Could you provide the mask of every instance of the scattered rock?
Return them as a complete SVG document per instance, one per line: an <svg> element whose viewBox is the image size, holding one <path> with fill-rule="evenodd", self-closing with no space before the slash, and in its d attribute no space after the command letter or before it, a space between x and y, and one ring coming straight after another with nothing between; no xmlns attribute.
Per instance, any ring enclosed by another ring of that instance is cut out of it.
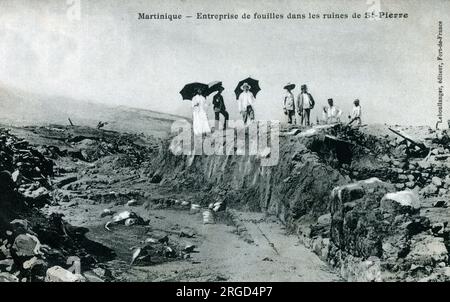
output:
<svg viewBox="0 0 450 302"><path fill-rule="evenodd" d="M441 178L437 177L433 177L432 179L432 183L437 187L441 187L442 186L442 182Z"/></svg>
<svg viewBox="0 0 450 302"><path fill-rule="evenodd" d="M104 209L101 214L100 216L103 218L103 217L110 216L114 215L116 212L110 209Z"/></svg>
<svg viewBox="0 0 450 302"><path fill-rule="evenodd" d="M11 257L10 249L4 244L5 245L0 245L0 259L7 259Z"/></svg>
<svg viewBox="0 0 450 302"><path fill-rule="evenodd" d="M438 195L441 196L446 195L448 192L448 190L443 188L441 188L440 190L439 188Z"/></svg>
<svg viewBox="0 0 450 302"><path fill-rule="evenodd" d="M68 176L58 179L55 183L56 187L60 188L66 185L74 182L77 181L77 177L76 175L74 176Z"/></svg>
<svg viewBox="0 0 450 302"><path fill-rule="evenodd" d="M181 237L191 238L195 237L195 232L191 231L193 230L184 229L186 230L182 230L179 235Z"/></svg>
<svg viewBox="0 0 450 302"><path fill-rule="evenodd" d="M216 202L215 204L214 202L212 209L214 212L225 211L226 207L224 202Z"/></svg>
<svg viewBox="0 0 450 302"><path fill-rule="evenodd" d="M33 235L35 235L35 233L31 230L31 226L29 222L27 220L21 219L14 219L14 220L10 222L11 227L13 232L13 234L17 235L29 233Z"/></svg>
<svg viewBox="0 0 450 302"><path fill-rule="evenodd" d="M15 276L9 273L4 272L0 272L0 283L3 282L19 282L19 279Z"/></svg>
<svg viewBox="0 0 450 302"><path fill-rule="evenodd" d="M4 271L9 272L12 270L14 264L14 260L12 259L6 259L4 260L0 260L0 271Z"/></svg>
<svg viewBox="0 0 450 302"><path fill-rule="evenodd" d="M426 161L419 161L418 164L421 169L427 169L431 167L431 166L430 162Z"/></svg>
<svg viewBox="0 0 450 302"><path fill-rule="evenodd" d="M59 266L56 266L49 268L46 273L46 276L45 281L48 282L86 282L85 278L81 275L75 274Z"/></svg>
<svg viewBox="0 0 450 302"><path fill-rule="evenodd" d="M399 191L401 192L388 193L382 198L380 203L380 207L383 211L388 212L407 211L416 210L420 208L420 202L418 196L412 191Z"/></svg>
<svg viewBox="0 0 450 302"><path fill-rule="evenodd" d="M413 189L415 186L415 182L414 181L410 181L406 183L406 187L411 188L409 189Z"/></svg>
<svg viewBox="0 0 450 302"><path fill-rule="evenodd" d="M446 208L447 206L447 204L445 200L439 200L433 203L433 207L442 208Z"/></svg>
<svg viewBox="0 0 450 302"><path fill-rule="evenodd" d="M161 175L157 174L155 174L155 176L154 174L150 180L151 183L159 183L163 180L162 179Z"/></svg>
<svg viewBox="0 0 450 302"><path fill-rule="evenodd" d="M144 218L139 217L136 213L128 211L124 211L120 213L113 216L112 219L105 224L105 229L109 231L112 231L109 227L110 225L115 224L127 224L125 225L139 224L144 225L148 223L143 219Z"/></svg>
<svg viewBox="0 0 450 302"><path fill-rule="evenodd" d="M195 250L196 246L192 244L188 244L184 247L183 251L187 253L191 253Z"/></svg>
<svg viewBox="0 0 450 302"><path fill-rule="evenodd" d="M429 184L428 186L424 187L421 191L422 193L430 195L433 194L437 193L438 189L434 184Z"/></svg>
<svg viewBox="0 0 450 302"><path fill-rule="evenodd" d="M431 226L431 230L432 232L435 236L442 236L444 233L445 226L444 223L435 223Z"/></svg>
<svg viewBox="0 0 450 302"><path fill-rule="evenodd" d="M127 202L127 206L134 206L138 205L138 204L137 200L133 199L132 199Z"/></svg>
<svg viewBox="0 0 450 302"><path fill-rule="evenodd" d="M38 255L42 252L40 252L40 247L41 245L38 238L35 236L28 234L22 234L17 236L12 246L12 251L19 257L33 257L34 255Z"/></svg>

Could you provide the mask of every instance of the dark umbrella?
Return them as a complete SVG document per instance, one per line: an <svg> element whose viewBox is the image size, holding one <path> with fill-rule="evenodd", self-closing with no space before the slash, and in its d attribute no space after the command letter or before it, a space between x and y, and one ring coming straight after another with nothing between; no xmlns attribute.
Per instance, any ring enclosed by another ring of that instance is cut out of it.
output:
<svg viewBox="0 0 450 302"><path fill-rule="evenodd" d="M236 95L236 99L239 99L239 97L243 90L242 91L241 86L245 83L246 83L251 86L250 87L249 91L253 94L254 97L256 97L257 93L261 90L259 86L259 81L251 78L249 77L239 82L237 86L234 91Z"/></svg>
<svg viewBox="0 0 450 302"><path fill-rule="evenodd" d="M202 90L202 95L206 97L207 96L208 86L209 85L197 82L192 83L186 84L180 92L183 98L183 100L192 100L193 97L197 94L197 90L200 89Z"/></svg>
<svg viewBox="0 0 450 302"><path fill-rule="evenodd" d="M220 81L213 81L208 84L208 89L207 94L209 95L214 92L219 90L222 86L222 82Z"/></svg>

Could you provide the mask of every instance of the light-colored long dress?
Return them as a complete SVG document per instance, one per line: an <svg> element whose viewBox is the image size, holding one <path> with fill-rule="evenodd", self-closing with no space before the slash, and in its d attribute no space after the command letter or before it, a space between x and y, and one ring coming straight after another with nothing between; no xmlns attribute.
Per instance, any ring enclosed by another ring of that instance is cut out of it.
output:
<svg viewBox="0 0 450 302"><path fill-rule="evenodd" d="M196 95L192 100L193 120L193 130L195 135L200 135L204 133L210 133L210 128L207 115L205 110L206 102L206 98L200 95Z"/></svg>

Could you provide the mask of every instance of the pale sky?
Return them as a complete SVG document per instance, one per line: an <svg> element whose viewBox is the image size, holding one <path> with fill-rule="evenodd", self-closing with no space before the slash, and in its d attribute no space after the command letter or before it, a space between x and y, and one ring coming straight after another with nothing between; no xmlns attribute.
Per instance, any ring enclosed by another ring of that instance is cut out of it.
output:
<svg viewBox="0 0 450 302"><path fill-rule="evenodd" d="M365 19L325 20L286 20L287 13L365 13L378 0L318 1L274 0L270 1L168 0L97 1L79 0L18 1L0 0L0 82L32 92L64 96L116 105L123 105L179 114L190 113L190 101L182 101L179 92L185 83L196 81L205 82L223 80L225 101L232 118L237 118L237 106L233 91L238 81L248 76L258 79L262 90L258 95L255 111L257 119L284 119L281 104L284 85L288 82L297 83L296 95L301 84L307 84L317 104L312 114L313 121L330 96L345 113L350 112L353 99L360 98L365 122L434 125L436 121L438 96L437 71L437 44L438 20L444 21L445 86L450 87L449 65L450 0L408 1L379 0L381 11L409 13L408 19L369 21ZM283 20L218 21L194 19L197 12L212 13L280 13L286 15ZM137 20L140 12L194 15L194 18L179 21L157 20ZM450 118L449 91L446 87L444 99L444 118ZM76 14L78 4L80 8L79 21Z"/></svg>

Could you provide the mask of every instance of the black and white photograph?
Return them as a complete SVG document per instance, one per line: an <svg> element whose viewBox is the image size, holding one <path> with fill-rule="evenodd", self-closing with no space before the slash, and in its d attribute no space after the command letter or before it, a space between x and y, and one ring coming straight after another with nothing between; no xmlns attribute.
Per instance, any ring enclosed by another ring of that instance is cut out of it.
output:
<svg viewBox="0 0 450 302"><path fill-rule="evenodd" d="M450 0L128 0L0 0L0 282L175 283L167 297L257 296L266 297L277 294L275 282L450 282L450 53ZM208 283L220 284L217 290L208 288Z"/></svg>

